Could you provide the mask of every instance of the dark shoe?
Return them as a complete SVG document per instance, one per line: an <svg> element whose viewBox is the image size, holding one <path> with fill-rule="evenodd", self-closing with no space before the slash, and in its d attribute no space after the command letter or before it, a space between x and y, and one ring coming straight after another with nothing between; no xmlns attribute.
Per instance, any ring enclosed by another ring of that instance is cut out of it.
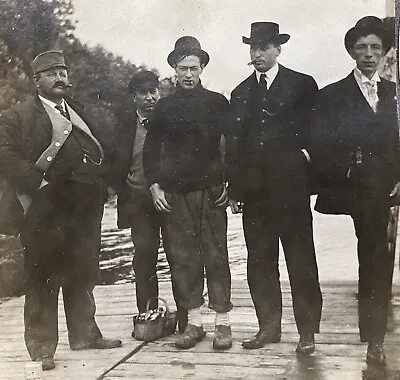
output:
<svg viewBox="0 0 400 380"><path fill-rule="evenodd" d="M253 338L244 340L242 343L242 347L246 349L256 349L260 348L269 343L276 343L280 342L281 337L281 333L280 331L266 330L259 330L259 331Z"/></svg>
<svg viewBox="0 0 400 380"><path fill-rule="evenodd" d="M42 357L35 360L37 362L41 362L43 371L45 371L50 370L55 368L55 363L53 358L51 357L45 356L47 357Z"/></svg>
<svg viewBox="0 0 400 380"><path fill-rule="evenodd" d="M386 356L385 355L383 347L383 344L369 343L368 345L366 359L367 364L381 365L385 365Z"/></svg>
<svg viewBox="0 0 400 380"><path fill-rule="evenodd" d="M296 348L296 353L304 355L308 355L312 354L315 350L315 345L314 334L310 333L311 334L300 334L300 338L298 344Z"/></svg>
<svg viewBox="0 0 400 380"><path fill-rule="evenodd" d="M223 350L230 349L232 346L232 339L231 328L230 326L220 325L216 325L215 328L215 336L213 342L213 348L216 350Z"/></svg>
<svg viewBox="0 0 400 380"><path fill-rule="evenodd" d="M81 342L73 344L70 344L70 348L73 350L98 349L110 349L119 347L123 346L121 340L117 339L107 339L103 337L100 337L90 342Z"/></svg>
<svg viewBox="0 0 400 380"><path fill-rule="evenodd" d="M206 334L202 326L198 327L196 326L188 323L183 334L178 337L175 343L175 347L182 349L188 349L193 347L204 338Z"/></svg>

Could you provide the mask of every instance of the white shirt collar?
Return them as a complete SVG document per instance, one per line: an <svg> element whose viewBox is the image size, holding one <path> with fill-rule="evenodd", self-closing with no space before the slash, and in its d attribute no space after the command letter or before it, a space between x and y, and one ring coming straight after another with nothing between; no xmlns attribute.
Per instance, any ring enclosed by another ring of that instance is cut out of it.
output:
<svg viewBox="0 0 400 380"><path fill-rule="evenodd" d="M143 119L144 120L149 118L142 116L137 110L136 112L138 119L139 123L142 123Z"/></svg>
<svg viewBox="0 0 400 380"><path fill-rule="evenodd" d="M267 71L265 73L268 79L268 83L270 84L273 82L277 75L279 70L279 66L278 63L275 63L275 65ZM256 74L257 82L260 82L260 77L262 73L256 70Z"/></svg>
<svg viewBox="0 0 400 380"><path fill-rule="evenodd" d="M47 104L48 105L52 108L54 108L56 112L60 113L59 110L55 109L55 106L59 103L56 103L38 94L39 98L42 102ZM65 103L64 99L62 99L61 104L65 112Z"/></svg>
<svg viewBox="0 0 400 380"><path fill-rule="evenodd" d="M356 67L354 70L354 76L357 82L358 83L362 84L372 82L376 82L376 83L381 81L380 77L377 71L374 74L370 80L368 77L367 77Z"/></svg>

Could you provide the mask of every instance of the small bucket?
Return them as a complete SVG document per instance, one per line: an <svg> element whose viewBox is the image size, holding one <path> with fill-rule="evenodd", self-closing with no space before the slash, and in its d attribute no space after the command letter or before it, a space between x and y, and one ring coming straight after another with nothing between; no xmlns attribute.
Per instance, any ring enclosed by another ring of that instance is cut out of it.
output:
<svg viewBox="0 0 400 380"><path fill-rule="evenodd" d="M177 320L175 312L171 313L166 301L163 298L157 297L164 305L164 311L161 307L155 310L149 310L150 303L153 298L150 298L147 302L145 315L138 314L133 317L134 331L135 338L142 341L149 342L153 341L165 336L173 334L176 328Z"/></svg>

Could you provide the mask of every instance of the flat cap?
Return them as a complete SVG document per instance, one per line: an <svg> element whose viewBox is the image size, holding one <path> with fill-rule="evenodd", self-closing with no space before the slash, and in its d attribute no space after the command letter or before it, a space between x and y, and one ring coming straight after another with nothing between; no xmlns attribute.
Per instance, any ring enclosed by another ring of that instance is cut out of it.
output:
<svg viewBox="0 0 400 380"><path fill-rule="evenodd" d="M67 69L62 51L46 51L36 56L34 60L32 61L31 65L34 75L36 75L41 72L43 72L56 67L61 67Z"/></svg>

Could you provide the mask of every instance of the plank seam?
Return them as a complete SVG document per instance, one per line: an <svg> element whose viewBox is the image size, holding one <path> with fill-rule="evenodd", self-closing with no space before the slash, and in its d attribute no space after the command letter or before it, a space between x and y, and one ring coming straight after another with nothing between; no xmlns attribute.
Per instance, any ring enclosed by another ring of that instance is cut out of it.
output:
<svg viewBox="0 0 400 380"><path fill-rule="evenodd" d="M103 372L100 376L95 379L98 380L103 380L105 376L113 370L118 366L123 363L124 363L138 352L145 346L146 346L148 342L143 342L122 358L108 369Z"/></svg>

